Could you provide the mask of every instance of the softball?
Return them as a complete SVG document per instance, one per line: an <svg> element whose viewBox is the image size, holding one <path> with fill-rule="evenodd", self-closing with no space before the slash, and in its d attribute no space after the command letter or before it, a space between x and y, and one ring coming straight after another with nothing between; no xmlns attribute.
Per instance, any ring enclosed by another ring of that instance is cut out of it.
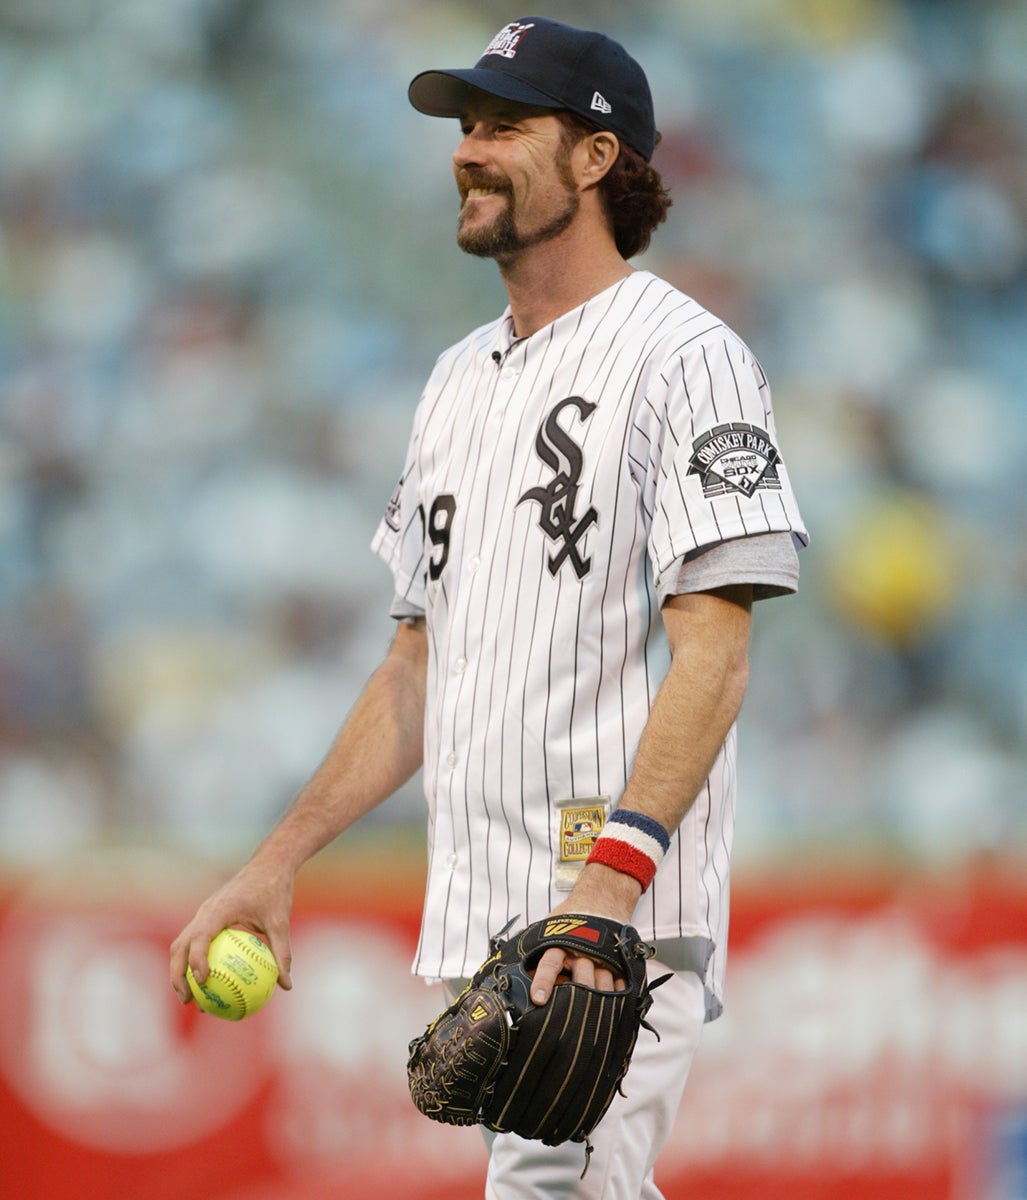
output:
<svg viewBox="0 0 1027 1200"><path fill-rule="evenodd" d="M210 975L202 985L196 981L191 968L187 967L187 980L197 1005L202 1011L223 1019L237 1021L259 1010L271 996L278 978L277 964L266 944L252 933L232 928L221 931L211 942L208 953Z"/></svg>

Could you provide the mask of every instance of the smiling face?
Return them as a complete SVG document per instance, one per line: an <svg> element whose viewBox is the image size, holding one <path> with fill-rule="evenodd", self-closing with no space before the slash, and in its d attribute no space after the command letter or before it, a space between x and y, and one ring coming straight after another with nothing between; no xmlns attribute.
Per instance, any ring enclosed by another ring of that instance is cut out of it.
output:
<svg viewBox="0 0 1027 1200"><path fill-rule="evenodd" d="M460 120L464 137L453 158L454 172L462 202L457 235L458 245L468 253L508 263L524 250L556 238L572 224L580 207L579 189L572 170L571 151L562 135L562 127L551 110L518 104L474 91Z"/></svg>

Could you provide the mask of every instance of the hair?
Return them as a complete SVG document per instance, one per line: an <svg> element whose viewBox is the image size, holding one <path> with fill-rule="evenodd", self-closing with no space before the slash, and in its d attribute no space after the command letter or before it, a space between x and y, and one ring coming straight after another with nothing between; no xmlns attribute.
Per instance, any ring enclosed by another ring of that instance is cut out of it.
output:
<svg viewBox="0 0 1027 1200"><path fill-rule="evenodd" d="M636 151L621 142L619 155L614 164L597 186L611 227L618 251L626 260L648 249L653 231L664 221L673 202L659 172ZM602 127L567 110L560 110L555 114L562 125L562 145L568 151L584 137L603 131Z"/></svg>

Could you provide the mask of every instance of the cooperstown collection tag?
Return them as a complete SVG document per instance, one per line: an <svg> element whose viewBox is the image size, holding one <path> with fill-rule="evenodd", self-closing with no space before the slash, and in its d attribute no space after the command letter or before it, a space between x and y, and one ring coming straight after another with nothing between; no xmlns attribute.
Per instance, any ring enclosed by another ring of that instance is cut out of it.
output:
<svg viewBox="0 0 1027 1200"><path fill-rule="evenodd" d="M554 872L554 882L557 890L568 891L572 889L591 850L606 822L610 809L610 797L572 797L556 801L554 808L557 826L556 830L558 851Z"/></svg>

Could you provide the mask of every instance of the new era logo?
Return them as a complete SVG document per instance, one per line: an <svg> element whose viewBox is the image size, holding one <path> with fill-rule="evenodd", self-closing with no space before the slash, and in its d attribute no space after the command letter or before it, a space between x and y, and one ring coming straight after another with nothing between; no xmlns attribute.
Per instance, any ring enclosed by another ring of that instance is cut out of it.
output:
<svg viewBox="0 0 1027 1200"><path fill-rule="evenodd" d="M604 114L608 114L612 113L612 107L608 101L597 91L593 95L590 107L591 109Z"/></svg>

